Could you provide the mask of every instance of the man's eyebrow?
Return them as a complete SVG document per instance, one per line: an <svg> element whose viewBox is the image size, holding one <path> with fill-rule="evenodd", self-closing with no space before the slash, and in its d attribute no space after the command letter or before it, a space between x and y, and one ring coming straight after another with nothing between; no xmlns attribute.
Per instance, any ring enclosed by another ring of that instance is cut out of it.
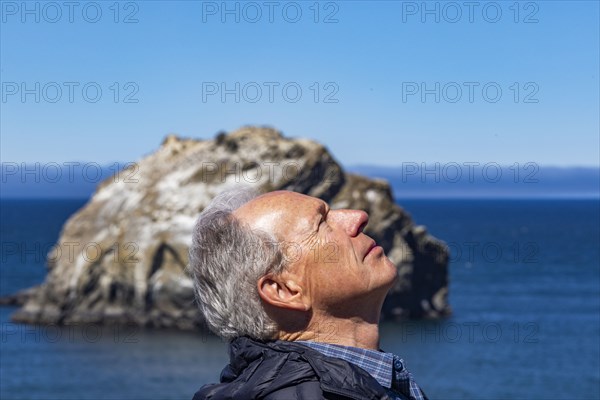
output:
<svg viewBox="0 0 600 400"><path fill-rule="evenodd" d="M320 216L319 221L319 225L326 220L327 214L330 210L330 208L329 206L325 201L321 202L318 208L318 212Z"/></svg>
<svg viewBox="0 0 600 400"><path fill-rule="evenodd" d="M320 214L321 213L324 216L328 213L330 209L329 205L325 202L321 202L318 210Z"/></svg>

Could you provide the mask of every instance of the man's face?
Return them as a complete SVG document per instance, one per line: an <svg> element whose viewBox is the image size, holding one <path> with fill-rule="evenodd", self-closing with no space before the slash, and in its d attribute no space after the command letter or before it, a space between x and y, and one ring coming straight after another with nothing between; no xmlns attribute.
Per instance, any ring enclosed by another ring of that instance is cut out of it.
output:
<svg viewBox="0 0 600 400"><path fill-rule="evenodd" d="M284 242L287 255L294 261L288 270L297 277L304 293L310 297L313 308L334 314L351 313L359 308L380 307L385 296L397 277L397 270L393 263L386 257L382 248L362 232L368 220L368 216L365 212L357 210L330 210L328 204L319 199L289 191L278 191L263 195L244 205L234 212L235 216L255 229L259 229L273 234L279 241Z"/></svg>

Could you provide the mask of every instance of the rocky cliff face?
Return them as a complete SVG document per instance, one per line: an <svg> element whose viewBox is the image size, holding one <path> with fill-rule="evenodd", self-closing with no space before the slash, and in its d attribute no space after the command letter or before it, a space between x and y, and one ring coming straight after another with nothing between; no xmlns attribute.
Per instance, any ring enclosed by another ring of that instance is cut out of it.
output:
<svg viewBox="0 0 600 400"><path fill-rule="evenodd" d="M413 223L409 215L394 203L388 182L345 173L325 147L311 140L286 138L273 129L246 127L229 134L220 133L214 140L194 140L168 136L157 151L99 185L91 200L68 220L63 228L57 247L62 252L48 255L49 272L45 282L29 296L22 308L13 317L15 321L34 323L134 323L146 326L191 329L204 325L195 303L191 279L187 276L186 267L192 228L199 212L222 190L237 185L252 185L263 191L286 189L322 198L334 208L363 209L369 213L370 220L365 232L383 246L391 260L398 266L400 279L389 295L383 310L383 318L437 317L450 313L447 301L447 252L442 244Z"/></svg>

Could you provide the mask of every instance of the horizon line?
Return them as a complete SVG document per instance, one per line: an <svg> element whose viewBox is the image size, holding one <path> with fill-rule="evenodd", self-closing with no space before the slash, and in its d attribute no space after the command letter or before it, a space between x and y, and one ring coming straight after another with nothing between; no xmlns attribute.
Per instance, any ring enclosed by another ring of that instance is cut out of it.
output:
<svg viewBox="0 0 600 400"><path fill-rule="evenodd" d="M403 161L400 163L395 165L362 163L344 164L336 160L342 167L347 168L367 167L390 168L402 167L402 165L407 163L434 164L443 164L455 163L459 164L466 163L478 163L481 165L495 163L501 166L513 166L515 163L520 164L531 163L535 164L541 168L556 168L569 169L584 168L588 169L595 168L600 171L600 164L596 165L591 165L571 164L567 165L547 164L543 164L533 161L505 163L496 161L414 161ZM94 161L72 160L64 160L58 161L52 160L54 161L0 161L0 165L5 164L29 164L42 163L46 164L53 163L94 163L103 166L111 166L115 164L123 165L135 163L138 161L108 161L104 162Z"/></svg>

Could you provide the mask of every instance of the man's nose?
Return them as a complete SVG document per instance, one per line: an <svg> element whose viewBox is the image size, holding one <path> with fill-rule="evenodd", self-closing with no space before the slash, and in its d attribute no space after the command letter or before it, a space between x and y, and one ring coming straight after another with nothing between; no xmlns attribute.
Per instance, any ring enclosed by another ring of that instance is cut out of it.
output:
<svg viewBox="0 0 600 400"><path fill-rule="evenodd" d="M337 213L336 220L346 232L350 236L354 237L361 233L367 224L369 219L368 215L365 211L359 210L337 210L336 215Z"/></svg>

